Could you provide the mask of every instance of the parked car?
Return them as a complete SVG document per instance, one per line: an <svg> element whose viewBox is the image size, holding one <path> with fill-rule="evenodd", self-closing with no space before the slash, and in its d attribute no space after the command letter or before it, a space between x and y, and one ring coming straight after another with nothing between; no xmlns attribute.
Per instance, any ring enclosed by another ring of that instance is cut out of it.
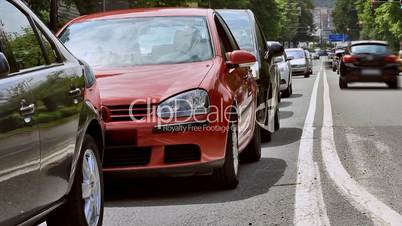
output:
<svg viewBox="0 0 402 226"><path fill-rule="evenodd" d="M292 67L292 75L304 75L305 78L310 77L311 72L309 67L309 63L306 56L305 51L301 48L292 48L290 49L285 49L285 52L287 56L291 59L290 63Z"/></svg>
<svg viewBox="0 0 402 226"><path fill-rule="evenodd" d="M102 225L103 213L103 179L101 170L103 151L103 125L99 112L99 93L94 75L86 64L75 59L21 0L2 0L0 4L0 173L0 205L2 209L0 213L0 225L34 225L46 220L48 225Z"/></svg>
<svg viewBox="0 0 402 226"><path fill-rule="evenodd" d="M290 62L291 59L286 57L286 53L284 55L276 57L275 58L275 62L279 70L281 76L280 85L281 93L282 97L289 97L291 96L293 92L292 84L292 68Z"/></svg>
<svg viewBox="0 0 402 226"><path fill-rule="evenodd" d="M328 55L327 51L323 50L318 50L317 54L318 54L319 57L324 56L328 56Z"/></svg>
<svg viewBox="0 0 402 226"><path fill-rule="evenodd" d="M339 85L341 89L348 88L348 83L357 82L385 82L391 88L398 88L398 56L392 55L387 42L379 41L369 41L358 41L352 42L350 47L342 58L340 65L340 70Z"/></svg>
<svg viewBox="0 0 402 226"><path fill-rule="evenodd" d="M338 72L339 75L339 69L340 63L344 54L345 54L345 49L338 49L337 51L336 49L335 56L334 55L332 65L332 69L334 72Z"/></svg>
<svg viewBox="0 0 402 226"><path fill-rule="evenodd" d="M251 10L218 10L219 13L224 19L233 34L241 49L247 50L253 53L257 58L257 63L252 66L253 74L257 81L259 87L257 120L261 127L264 128L261 133L263 141L271 141L271 135L280 128L279 112L280 92L280 73L274 62L275 54L280 54L284 52L282 45L277 42L267 42L258 22L256 18Z"/></svg>
<svg viewBox="0 0 402 226"><path fill-rule="evenodd" d="M249 67L256 62L256 58L252 53L240 49L232 34L220 15L211 9L134 9L130 10L109 12L80 17L67 24L59 34L60 39L73 53L86 61L94 68L101 93L102 111L106 126L106 145L103 168L107 174L152 175L176 176L213 174L219 185L225 188L235 188L239 181L238 171L240 158L251 161L257 161L261 158L260 135L260 128L256 122L257 96L257 85Z"/></svg>
<svg viewBox="0 0 402 226"><path fill-rule="evenodd" d="M314 60L318 59L321 57L317 54L319 53L314 52L312 53L311 54Z"/></svg>
<svg viewBox="0 0 402 226"><path fill-rule="evenodd" d="M313 71L313 63L312 58L309 52L310 51L305 50L306 58L306 60L308 64L307 63L308 67L308 70L310 74L311 75Z"/></svg>

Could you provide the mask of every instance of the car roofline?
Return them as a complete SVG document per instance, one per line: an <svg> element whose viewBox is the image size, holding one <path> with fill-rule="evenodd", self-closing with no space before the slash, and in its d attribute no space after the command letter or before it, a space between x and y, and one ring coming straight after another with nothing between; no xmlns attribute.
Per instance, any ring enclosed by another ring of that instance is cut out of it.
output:
<svg viewBox="0 0 402 226"><path fill-rule="evenodd" d="M122 19L127 18L148 17L171 16L201 16L206 17L215 11L212 9L190 8L171 8L165 7L167 8L140 8L120 10L115 10L106 12L102 12L84 15L76 18L70 21L70 24L90 21L94 21L110 19Z"/></svg>
<svg viewBox="0 0 402 226"><path fill-rule="evenodd" d="M384 41L374 40L363 40L359 41L353 41L351 44L351 46L359 45L370 44L387 45L386 46L390 45L387 43L389 42Z"/></svg>

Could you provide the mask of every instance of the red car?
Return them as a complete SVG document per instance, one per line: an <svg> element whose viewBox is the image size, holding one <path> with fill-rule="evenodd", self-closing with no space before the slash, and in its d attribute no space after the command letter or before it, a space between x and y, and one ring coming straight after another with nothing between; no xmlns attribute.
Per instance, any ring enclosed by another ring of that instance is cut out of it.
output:
<svg viewBox="0 0 402 226"><path fill-rule="evenodd" d="M106 143L103 168L105 173L126 172L132 175L197 175L214 174L220 185L226 188L235 188L238 183L239 156L250 161L257 161L261 158L260 135L260 128L256 123L256 103L257 88L255 80L250 72L250 66L256 61L256 57L247 51L240 50L229 29L219 14L210 9L136 9L131 10L108 12L80 17L67 24L59 33L59 38L73 54L89 63L94 69L100 90L102 109L102 114L106 129Z"/></svg>

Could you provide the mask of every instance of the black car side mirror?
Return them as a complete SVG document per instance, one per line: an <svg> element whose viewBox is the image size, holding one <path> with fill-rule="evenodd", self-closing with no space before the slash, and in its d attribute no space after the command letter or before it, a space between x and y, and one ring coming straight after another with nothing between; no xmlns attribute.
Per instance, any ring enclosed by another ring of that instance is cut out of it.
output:
<svg viewBox="0 0 402 226"><path fill-rule="evenodd" d="M5 55L1 52L0 53L0 77L4 77L8 75L10 72L10 67L7 59Z"/></svg>
<svg viewBox="0 0 402 226"><path fill-rule="evenodd" d="M277 43L271 43L267 45L269 46L269 52L272 57L276 57L281 56L284 54L284 47L281 45Z"/></svg>

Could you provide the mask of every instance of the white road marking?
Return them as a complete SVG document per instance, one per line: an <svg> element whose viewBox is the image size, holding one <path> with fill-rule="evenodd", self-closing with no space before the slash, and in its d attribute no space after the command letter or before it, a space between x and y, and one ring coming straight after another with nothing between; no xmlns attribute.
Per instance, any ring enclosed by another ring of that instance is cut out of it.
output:
<svg viewBox="0 0 402 226"><path fill-rule="evenodd" d="M321 133L321 148L324 165L327 173L339 190L352 205L360 211L368 213L368 214L375 224L380 225L402 225L402 216L394 210L383 203L361 186L354 180L351 177L343 166L337 154L334 138L332 111L329 93L329 89L326 72L324 71L323 79L324 81L324 112L323 125Z"/></svg>
<svg viewBox="0 0 402 226"><path fill-rule="evenodd" d="M298 174L297 179L295 202L295 209L294 224L302 226L309 225L309 226L320 225L330 225L322 195L321 184L318 166L313 159L313 143L314 129L313 125L315 116L318 87L320 76L322 70L321 69L315 80L308 110L300 142L297 170Z"/></svg>

